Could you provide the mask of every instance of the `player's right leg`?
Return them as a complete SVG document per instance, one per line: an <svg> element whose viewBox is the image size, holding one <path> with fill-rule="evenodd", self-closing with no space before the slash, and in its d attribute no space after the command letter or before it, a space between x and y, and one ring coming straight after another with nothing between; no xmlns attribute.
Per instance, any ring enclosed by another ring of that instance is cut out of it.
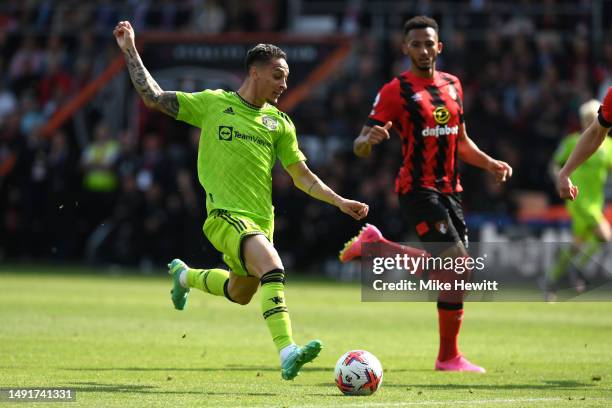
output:
<svg viewBox="0 0 612 408"><path fill-rule="evenodd" d="M339 254L339 260L344 263L356 258L361 257L361 248L363 243L370 243L379 242L383 239L383 235L377 227L367 222L358 233L358 234L346 242Z"/></svg>
<svg viewBox="0 0 612 408"><path fill-rule="evenodd" d="M242 246L242 254L246 270L250 275L258 277L261 284L260 296L262 313L276 347L279 352L281 360L281 377L286 380L291 380L297 376L303 365L315 359L323 346L319 340L313 340L302 347L296 345L293 339L290 316L285 301L284 285L285 281L285 275L283 265L277 252L270 241L262 234L247 236Z"/></svg>
<svg viewBox="0 0 612 408"><path fill-rule="evenodd" d="M241 304L246 304L250 299L257 289L258 280L253 278L249 279L243 269L239 259L240 246L244 234L257 233L258 230L254 224L247 219L243 220L225 210L212 210L203 226L204 233L213 246L223 254L224 261L236 275L230 280L230 271L218 268L206 269L191 268L179 259L174 259L168 266L170 274L173 278L173 287L171 293L173 303L176 309L182 310L185 306L190 289L195 288L215 296L225 296L228 300ZM233 288L234 298L230 294L230 282ZM244 280L238 280L238 276L243 276Z"/></svg>
<svg viewBox="0 0 612 408"><path fill-rule="evenodd" d="M422 250L387 240L376 226L369 224L365 224L365 226L361 229L357 235L346 242L339 254L339 259L343 264L357 258L361 257L363 244L372 243L380 244L382 252L392 252L400 254L406 254L411 257L419 257L427 254Z"/></svg>

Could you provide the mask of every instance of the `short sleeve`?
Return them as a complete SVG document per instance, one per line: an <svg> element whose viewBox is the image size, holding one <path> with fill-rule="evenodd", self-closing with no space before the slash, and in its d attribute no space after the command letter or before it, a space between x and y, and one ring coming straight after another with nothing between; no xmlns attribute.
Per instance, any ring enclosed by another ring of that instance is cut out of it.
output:
<svg viewBox="0 0 612 408"><path fill-rule="evenodd" d="M283 121L284 125L284 131L280 136L276 143L277 155L278 158L281 162L284 168L286 168L291 165L300 161L305 161L306 159L305 155L301 152L299 148L294 124L287 117L287 120Z"/></svg>
<svg viewBox="0 0 612 408"><path fill-rule="evenodd" d="M561 166L565 164L571 153L572 149L572 143L570 143L571 138L568 137L563 139L554 154L553 159L554 163Z"/></svg>
<svg viewBox="0 0 612 408"><path fill-rule="evenodd" d="M210 99L215 95L209 90L204 90L204 91L192 93L176 92L179 105L179 111L176 119L186 122L193 126L201 128L203 119L207 114L208 107L210 106Z"/></svg>
<svg viewBox="0 0 612 408"><path fill-rule="evenodd" d="M398 110L401 105L398 100L399 96L399 82L395 80L384 85L376 96L373 105L372 110L366 122L367 127L377 125L382 126L389 121L395 121L399 116Z"/></svg>

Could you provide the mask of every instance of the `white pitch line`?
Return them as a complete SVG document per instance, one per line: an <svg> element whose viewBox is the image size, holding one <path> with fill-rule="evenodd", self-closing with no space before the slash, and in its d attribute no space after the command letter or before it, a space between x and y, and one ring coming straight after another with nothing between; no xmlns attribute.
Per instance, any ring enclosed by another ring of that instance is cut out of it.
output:
<svg viewBox="0 0 612 408"><path fill-rule="evenodd" d="M510 404L532 402L539 402L568 400L567 398L555 397L543 397L541 398L528 398L506 399L469 400L448 400L426 401L400 402L391 402L355 403L343 404L340 402L335 404L323 405L298 405L296 406L289 404L290 408L333 408L356 407L364 408L373 407L398 407L421 406L434 406L460 404ZM608 400L611 398L600 398L602 397L590 398L587 397L588 400ZM574 400L579 400L580 397L573 397Z"/></svg>

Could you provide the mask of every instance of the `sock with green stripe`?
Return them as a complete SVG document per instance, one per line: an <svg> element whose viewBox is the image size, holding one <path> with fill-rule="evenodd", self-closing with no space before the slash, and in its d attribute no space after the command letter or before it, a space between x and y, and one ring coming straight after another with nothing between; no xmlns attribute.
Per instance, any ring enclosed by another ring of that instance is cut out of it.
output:
<svg viewBox="0 0 612 408"><path fill-rule="evenodd" d="M229 271L221 269L191 269L191 268L186 271L186 275L185 279L188 287L192 288L196 288L216 296L225 296L225 291L224 289L229 279Z"/></svg>
<svg viewBox="0 0 612 408"><path fill-rule="evenodd" d="M279 352L288 346L295 344L292 337L292 331L290 317L285 303L284 290L284 271L281 269L275 269L263 275L260 280L261 286L261 309L265 320L276 347Z"/></svg>

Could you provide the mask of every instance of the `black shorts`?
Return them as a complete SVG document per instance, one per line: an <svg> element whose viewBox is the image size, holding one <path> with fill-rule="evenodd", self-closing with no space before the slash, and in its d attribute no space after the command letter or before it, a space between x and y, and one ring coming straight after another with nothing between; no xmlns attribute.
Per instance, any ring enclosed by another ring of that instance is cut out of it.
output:
<svg viewBox="0 0 612 408"><path fill-rule="evenodd" d="M408 230L416 235L422 243L445 243L454 244L461 243L467 248L468 244L467 229L461 203L461 197L459 193L447 194L428 189L420 189L399 195L399 202Z"/></svg>

